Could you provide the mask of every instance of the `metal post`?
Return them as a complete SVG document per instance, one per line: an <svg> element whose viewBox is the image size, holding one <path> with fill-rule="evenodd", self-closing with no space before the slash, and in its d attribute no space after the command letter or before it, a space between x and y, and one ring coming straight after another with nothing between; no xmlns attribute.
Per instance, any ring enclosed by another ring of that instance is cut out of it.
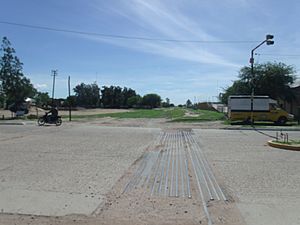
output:
<svg viewBox="0 0 300 225"><path fill-rule="evenodd" d="M250 61L251 67L251 124L253 127L254 119L254 108L253 110L254 104L254 71L254 51L266 42L268 46L275 43L269 39L273 39L273 36L271 35L266 35L266 39L263 41L257 46L253 49L252 48Z"/></svg>
<svg viewBox="0 0 300 225"><path fill-rule="evenodd" d="M68 76L68 88L69 102L69 121L71 121L71 105L70 90L70 76Z"/></svg>
<svg viewBox="0 0 300 225"><path fill-rule="evenodd" d="M55 78L57 75L57 70L52 70L53 81L52 96L52 107L54 107L54 96L55 82Z"/></svg>
<svg viewBox="0 0 300 225"><path fill-rule="evenodd" d="M251 66L251 125L253 126L254 120L253 113L254 115L253 109L254 103L253 105L254 101L254 56L253 58L254 52L254 48L251 52L251 56L250 60Z"/></svg>

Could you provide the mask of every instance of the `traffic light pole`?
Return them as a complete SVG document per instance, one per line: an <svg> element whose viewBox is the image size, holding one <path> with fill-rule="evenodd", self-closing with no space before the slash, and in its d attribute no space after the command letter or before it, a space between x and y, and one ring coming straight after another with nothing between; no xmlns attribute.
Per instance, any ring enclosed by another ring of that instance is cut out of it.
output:
<svg viewBox="0 0 300 225"><path fill-rule="evenodd" d="M265 43L267 43L267 45L273 45L274 43L275 42L271 40L275 37L272 35L266 35L266 39L263 41L253 49L252 48L250 61L251 67L251 124L253 127L254 121L254 87L255 89L254 80L254 51L258 48Z"/></svg>
<svg viewBox="0 0 300 225"><path fill-rule="evenodd" d="M268 40L265 40L262 42L257 46L253 49L252 48L250 61L251 67L251 124L253 127L254 121L254 51L266 42Z"/></svg>

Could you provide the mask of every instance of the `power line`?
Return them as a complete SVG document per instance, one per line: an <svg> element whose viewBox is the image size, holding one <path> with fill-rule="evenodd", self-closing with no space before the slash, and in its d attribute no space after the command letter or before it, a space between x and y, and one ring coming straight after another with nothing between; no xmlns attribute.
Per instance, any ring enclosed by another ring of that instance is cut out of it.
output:
<svg viewBox="0 0 300 225"><path fill-rule="evenodd" d="M276 56L291 57L300 57L300 54L269 54L265 53L267 54L256 53L254 54L261 56L259 55L266 56Z"/></svg>
<svg viewBox="0 0 300 225"><path fill-rule="evenodd" d="M56 28L45 26L41 26L29 24L17 23L5 21L0 21L0 24L10 25L13 26L17 26L27 28L57 32L71 33L95 36L100 36L106 38L126 39L131 40L155 41L167 42L196 43L231 43L235 44L250 43L256 43L259 41L235 40L217 40L213 41L205 40L183 40L175 39L153 38L149 37L133 36L120 35L108 34L102 33L90 32L75 30L64 29L60 28Z"/></svg>

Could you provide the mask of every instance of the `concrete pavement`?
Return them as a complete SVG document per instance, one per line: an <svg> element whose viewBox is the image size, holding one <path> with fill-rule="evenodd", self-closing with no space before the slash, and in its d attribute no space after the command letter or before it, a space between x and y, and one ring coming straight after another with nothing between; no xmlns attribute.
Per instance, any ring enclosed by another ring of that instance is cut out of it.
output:
<svg viewBox="0 0 300 225"><path fill-rule="evenodd" d="M112 128L88 125L70 124L59 127L54 126L40 127L35 125L17 126L2 125L0 132L0 212L54 216L72 214L90 214L102 203L104 196L137 158L141 155L144 150L155 138L159 131L158 129L130 128Z"/></svg>

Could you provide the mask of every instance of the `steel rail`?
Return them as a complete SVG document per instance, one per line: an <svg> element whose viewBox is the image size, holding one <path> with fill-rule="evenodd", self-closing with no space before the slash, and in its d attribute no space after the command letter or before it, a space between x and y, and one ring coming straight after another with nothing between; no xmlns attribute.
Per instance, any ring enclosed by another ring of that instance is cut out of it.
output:
<svg viewBox="0 0 300 225"><path fill-rule="evenodd" d="M190 144L191 153L193 154L193 160L195 160L198 173L200 174L203 179L205 185L209 196L210 200L214 200L214 198L212 194L209 186L205 175L203 171L204 171L204 170L201 165L201 162L197 156L197 155L191 140L190 137L190 133L187 133L187 138Z"/></svg>
<svg viewBox="0 0 300 225"><path fill-rule="evenodd" d="M159 145L160 142L163 137L164 134L161 130L159 134L160 135L158 135L152 144L152 146L157 147L155 146Z"/></svg>
<svg viewBox="0 0 300 225"><path fill-rule="evenodd" d="M142 175L145 170L146 167L150 157L150 154L148 153L146 154L144 155L146 155L143 159L143 165L141 165L138 169L137 174L137 178L136 176L135 180L132 185L134 187L138 187L139 184L142 180Z"/></svg>
<svg viewBox="0 0 300 225"><path fill-rule="evenodd" d="M188 152L188 148L187 146L188 144L185 139L185 134L183 130L182 135L182 141L184 145L184 149L185 153L184 155L185 169L186 176L187 182L187 190L188 198L191 198L192 197L191 194L190 181L188 167L188 158L187 156Z"/></svg>
<svg viewBox="0 0 300 225"><path fill-rule="evenodd" d="M209 213L208 208L204 199L203 191L200 184L198 175L196 171L196 166L195 168L194 162L192 157L190 148L188 144L187 145L187 150L189 154L192 164L195 176L196 176L196 180L199 192L200 198L202 199L202 203L204 211L208 221L208 225L212 225L212 221ZM186 133L185 135L185 140L186 138Z"/></svg>
<svg viewBox="0 0 300 225"><path fill-rule="evenodd" d="M173 134L172 147L172 163L171 178L170 189L169 196L173 196L173 189L174 173L174 165L175 149L175 143L176 139L175 134Z"/></svg>
<svg viewBox="0 0 300 225"><path fill-rule="evenodd" d="M179 140L178 134L178 130L176 133L176 148L175 157L176 155L175 160L176 158L175 165L175 170L176 168L175 173L175 196L178 197L179 197L178 190L178 165L179 151L178 138Z"/></svg>
<svg viewBox="0 0 300 225"><path fill-rule="evenodd" d="M169 151L167 142L164 143L166 143L165 147L165 151L163 153L163 161L161 173L159 185L158 190L158 195L162 194L161 193L161 191L164 179L165 169L167 160L168 152ZM167 134L168 136L170 135L168 134Z"/></svg>
<svg viewBox="0 0 300 225"><path fill-rule="evenodd" d="M168 179L170 166L171 153L172 149L171 148L171 144L169 146L170 146L169 149L168 157L168 161L166 173L165 182L165 196L167 196L167 193L169 185ZM171 139L172 135L171 133L170 136L170 144L171 142L172 138Z"/></svg>
<svg viewBox="0 0 300 225"><path fill-rule="evenodd" d="M163 144L163 142L164 144L167 137L167 135L168 135L165 131L163 137L160 142L160 146L164 145Z"/></svg>
<svg viewBox="0 0 300 225"><path fill-rule="evenodd" d="M127 192L130 186L131 186L132 188L133 184L137 178L138 176L138 172L140 167L144 164L145 164L144 157L145 159L145 155L143 155L142 159L139 165L135 171L133 175L132 179L129 180L129 181L126 185L122 193L123 193Z"/></svg>
<svg viewBox="0 0 300 225"><path fill-rule="evenodd" d="M182 131L180 131L179 138L180 138L179 141L180 139L179 146L181 151L180 154L180 161L181 177L181 185L182 193L182 197L185 197L185 193L184 176L184 157L185 153L184 146L182 143ZM188 178L189 177L185 178L188 179Z"/></svg>
<svg viewBox="0 0 300 225"><path fill-rule="evenodd" d="M204 154L201 149L201 148L198 143L197 143L193 137L192 137L196 145L199 149L201 153L201 155L203 155L203 157L202 157L204 162L206 165L208 169L208 171L211 175L211 177L214 181L217 187L217 188L221 194L222 197L224 201L227 201L228 200L225 195L218 183L216 179L208 162Z"/></svg>
<svg viewBox="0 0 300 225"><path fill-rule="evenodd" d="M154 156L156 157L155 161L152 166L150 171L147 176L145 183L147 186L147 188L150 184L150 180L153 173L154 170L155 172L155 169L156 165L159 160L159 156L160 152L158 152L157 155Z"/></svg>
<svg viewBox="0 0 300 225"><path fill-rule="evenodd" d="M152 185L151 192L151 196L153 195L155 188L157 180L157 175L158 175L161 162L162 155L162 151L160 151L159 155L159 159L157 163L156 169L154 170L156 170L154 174L155 178L154 176L154 181Z"/></svg>
<svg viewBox="0 0 300 225"><path fill-rule="evenodd" d="M191 143L193 143L194 150L196 154L196 156L200 162L202 166L204 172L213 191L214 192L217 199L218 200L220 200L220 197L216 189L214 182L213 182L211 177L211 173L208 172L209 168L207 168L207 166L204 162L203 158L203 154L199 154L201 153L201 149L197 148L196 142L192 135L189 135L189 136ZM198 149L199 151L196 150Z"/></svg>
<svg viewBox="0 0 300 225"><path fill-rule="evenodd" d="M165 133L161 131L159 135L156 139L154 143L154 147L157 148L155 147L160 146L160 143L162 139L163 141L165 134ZM141 178L141 187L143 187L145 183L146 179L147 181L148 174L145 178ZM152 160L150 154L147 154L150 156L147 158L150 158L147 162Z"/></svg>

